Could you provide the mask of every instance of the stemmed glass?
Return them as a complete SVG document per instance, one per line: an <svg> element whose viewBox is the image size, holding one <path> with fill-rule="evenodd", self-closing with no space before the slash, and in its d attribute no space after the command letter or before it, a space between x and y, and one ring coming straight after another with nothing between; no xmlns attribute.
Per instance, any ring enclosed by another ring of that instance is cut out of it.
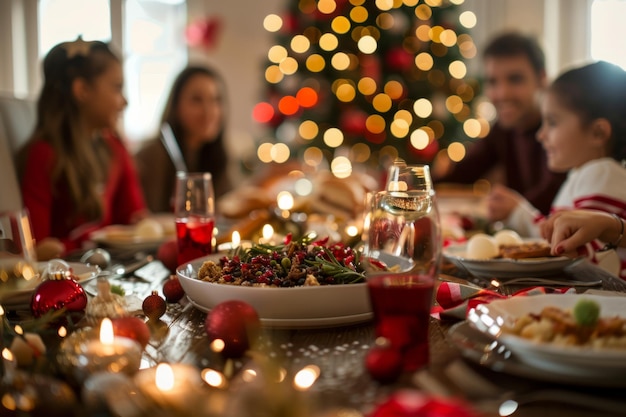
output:
<svg viewBox="0 0 626 417"><path fill-rule="evenodd" d="M397 163L390 167L385 190L368 195L366 219L366 249L372 257L379 257L381 253L413 261L413 271L433 275L438 273L441 259L442 241L440 222L433 185L428 165L409 165Z"/></svg>

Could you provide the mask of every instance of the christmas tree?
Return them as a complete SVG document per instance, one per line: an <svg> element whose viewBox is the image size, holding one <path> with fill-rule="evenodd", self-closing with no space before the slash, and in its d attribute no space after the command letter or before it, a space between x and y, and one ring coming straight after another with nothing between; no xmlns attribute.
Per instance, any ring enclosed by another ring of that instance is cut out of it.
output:
<svg viewBox="0 0 626 417"><path fill-rule="evenodd" d="M267 99L257 104L254 110L254 119L268 126L273 133L259 144L257 155L262 162L282 162L295 158L311 166L328 165L337 176L349 173L353 164L367 163L382 168L398 156L411 163L432 163L437 156L458 160L464 153L463 142L482 136L488 128L486 122L472 118L472 105L477 93L476 81L466 79L466 60L475 57L476 48L467 30L476 23L473 13L459 11L459 0L292 0L284 16L270 15L264 19L264 27L275 34L277 43L268 50L265 78L267 82Z"/></svg>

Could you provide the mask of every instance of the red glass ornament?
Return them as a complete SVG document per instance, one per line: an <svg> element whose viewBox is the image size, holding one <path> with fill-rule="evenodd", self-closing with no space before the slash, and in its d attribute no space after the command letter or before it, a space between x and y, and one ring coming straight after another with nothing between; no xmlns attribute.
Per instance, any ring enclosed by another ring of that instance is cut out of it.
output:
<svg viewBox="0 0 626 417"><path fill-rule="evenodd" d="M217 339L221 339L224 343L224 348L221 353L224 357L233 358L241 357L253 343L257 337L260 326L260 319L255 309L245 302L238 300L229 300L221 303L214 307L208 314L205 321L205 328L210 341Z"/></svg>
<svg viewBox="0 0 626 417"><path fill-rule="evenodd" d="M70 276L54 276L38 285L34 292L31 302L31 312L36 317L40 317L48 312L52 310L59 310L63 308L69 312L84 312L88 301L87 296L81 286Z"/></svg>

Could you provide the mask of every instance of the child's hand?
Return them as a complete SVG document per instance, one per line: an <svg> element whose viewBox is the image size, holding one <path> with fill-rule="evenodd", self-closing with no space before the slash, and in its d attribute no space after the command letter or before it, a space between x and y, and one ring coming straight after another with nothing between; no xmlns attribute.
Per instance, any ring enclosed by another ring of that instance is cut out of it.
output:
<svg viewBox="0 0 626 417"><path fill-rule="evenodd" d="M492 222L506 220L514 210L524 199L520 194L509 188L502 185L496 184L493 187L491 192L487 198L488 219Z"/></svg>

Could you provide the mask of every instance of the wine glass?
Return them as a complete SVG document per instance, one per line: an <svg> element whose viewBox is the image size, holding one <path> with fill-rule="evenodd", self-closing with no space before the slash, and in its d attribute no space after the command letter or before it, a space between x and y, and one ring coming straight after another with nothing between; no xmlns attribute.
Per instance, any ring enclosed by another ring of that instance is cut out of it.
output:
<svg viewBox="0 0 626 417"><path fill-rule="evenodd" d="M41 281L36 262L34 243L29 216L25 210L0 211L0 300L10 293L17 291L32 289Z"/></svg>
<svg viewBox="0 0 626 417"><path fill-rule="evenodd" d="M365 237L367 250L373 258L385 254L410 260L413 264L413 271L435 276L439 271L441 258L442 240L439 215L433 186L428 165L409 165L397 163L390 167L385 189L368 196L367 211L365 217L370 223L363 228L368 230Z"/></svg>
<svg viewBox="0 0 626 417"><path fill-rule="evenodd" d="M174 209L178 247L178 265L209 254L213 253L213 232L215 223L214 208L214 192L211 174L207 172L199 173L190 173L179 171L176 178L175 197L175 205Z"/></svg>

